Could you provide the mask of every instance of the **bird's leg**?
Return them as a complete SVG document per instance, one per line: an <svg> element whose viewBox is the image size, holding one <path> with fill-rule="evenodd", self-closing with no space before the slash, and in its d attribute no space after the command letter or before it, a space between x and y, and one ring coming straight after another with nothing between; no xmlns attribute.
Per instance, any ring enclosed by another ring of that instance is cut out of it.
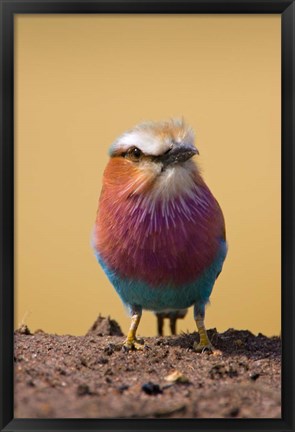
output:
<svg viewBox="0 0 295 432"><path fill-rule="evenodd" d="M200 338L200 342L199 343L195 342L194 345L194 349L198 352L202 352L207 350L212 352L214 349L208 337L206 329L204 323L205 310L204 307L200 307L196 305L194 307L194 319L195 319L199 334Z"/></svg>
<svg viewBox="0 0 295 432"><path fill-rule="evenodd" d="M136 339L136 332L141 318L142 312L142 307L132 306L131 309L131 325L129 329L127 337L123 344L123 346L127 348L128 349L143 349L143 342Z"/></svg>
<svg viewBox="0 0 295 432"><path fill-rule="evenodd" d="M163 336L163 331L164 319L162 314L158 314L156 315L157 317L157 324L158 336Z"/></svg>
<svg viewBox="0 0 295 432"><path fill-rule="evenodd" d="M177 319L174 315L173 317L170 317L170 330L172 335L176 335L176 323Z"/></svg>

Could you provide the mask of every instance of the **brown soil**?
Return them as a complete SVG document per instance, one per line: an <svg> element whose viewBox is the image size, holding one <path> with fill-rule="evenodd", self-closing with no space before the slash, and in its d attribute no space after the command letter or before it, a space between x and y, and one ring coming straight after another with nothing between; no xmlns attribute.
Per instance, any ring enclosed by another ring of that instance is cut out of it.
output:
<svg viewBox="0 0 295 432"><path fill-rule="evenodd" d="M166 337L155 337L145 338L145 350L125 352L119 345L123 340L120 328L114 320L99 318L85 336L76 336L47 334L39 330L32 335L27 327L23 326L15 332L15 417L22 418L237 418L277 418L281 416L281 341L279 337L269 338L261 334L255 336L248 331L239 331L230 329L223 333L219 333L214 329L208 331L209 336L217 351L212 354L204 353L200 354L193 351L193 342L198 339L197 333Z"/></svg>

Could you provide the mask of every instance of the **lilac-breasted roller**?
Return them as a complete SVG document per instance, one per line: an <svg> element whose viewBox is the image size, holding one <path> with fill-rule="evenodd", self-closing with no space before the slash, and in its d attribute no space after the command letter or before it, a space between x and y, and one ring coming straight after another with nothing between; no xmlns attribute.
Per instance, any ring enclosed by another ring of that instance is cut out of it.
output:
<svg viewBox="0 0 295 432"><path fill-rule="evenodd" d="M198 165L191 159L199 153L194 144L194 132L183 120L173 119L168 121L143 123L124 133L110 147L110 159L103 174L103 183L96 220L94 234L94 246L98 260L107 276L131 314L131 325L124 346L128 348L139 349L143 346L135 337L143 309L157 312L184 309L194 305L194 315L200 338L199 343L195 342L194 347L198 352L212 348L204 324L205 306L209 299L215 281L221 271L227 252L224 218L220 207L202 177Z"/></svg>

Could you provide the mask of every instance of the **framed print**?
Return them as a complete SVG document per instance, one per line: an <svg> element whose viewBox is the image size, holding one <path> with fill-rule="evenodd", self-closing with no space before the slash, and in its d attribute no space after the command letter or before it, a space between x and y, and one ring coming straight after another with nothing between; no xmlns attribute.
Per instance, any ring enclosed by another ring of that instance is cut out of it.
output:
<svg viewBox="0 0 295 432"><path fill-rule="evenodd" d="M294 157L294 4L292 0L198 1L27 1L1 0L1 313L0 340L1 380L0 418L2 431L49 430L155 430L245 430L294 430L294 237L293 233Z"/></svg>

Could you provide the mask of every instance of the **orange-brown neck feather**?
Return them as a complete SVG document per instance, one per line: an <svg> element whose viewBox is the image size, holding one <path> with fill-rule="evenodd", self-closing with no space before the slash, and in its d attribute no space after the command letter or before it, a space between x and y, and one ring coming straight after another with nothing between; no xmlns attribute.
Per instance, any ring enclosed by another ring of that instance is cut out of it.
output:
<svg viewBox="0 0 295 432"><path fill-rule="evenodd" d="M115 157L110 159L104 173L104 185L110 195L117 197L125 198L134 194L145 193L151 188L156 176L152 169L141 169L134 163L121 157Z"/></svg>

